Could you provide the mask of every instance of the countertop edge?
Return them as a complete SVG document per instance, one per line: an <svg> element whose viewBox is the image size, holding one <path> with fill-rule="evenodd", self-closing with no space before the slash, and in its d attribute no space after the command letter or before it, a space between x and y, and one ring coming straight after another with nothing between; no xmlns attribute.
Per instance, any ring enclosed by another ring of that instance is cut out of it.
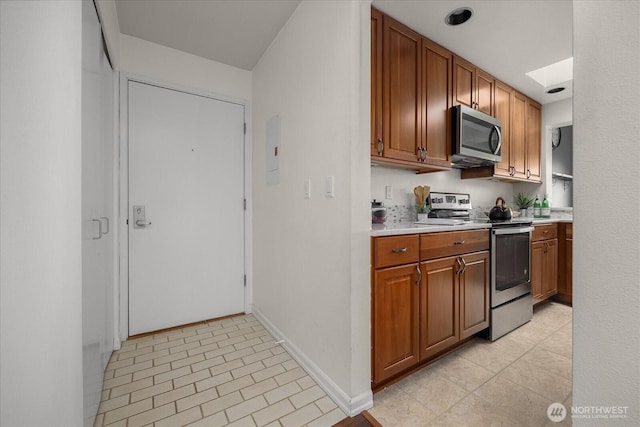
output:
<svg viewBox="0 0 640 427"><path fill-rule="evenodd" d="M480 223L456 225L422 225L411 223L399 223L394 224L394 228L377 230L373 229L370 230L371 237L378 237L393 236L413 234L418 234L466 230L487 229L492 228L491 224L487 223L484 224ZM539 225L555 223L572 223L574 219L547 218L542 219L532 219L533 225Z"/></svg>

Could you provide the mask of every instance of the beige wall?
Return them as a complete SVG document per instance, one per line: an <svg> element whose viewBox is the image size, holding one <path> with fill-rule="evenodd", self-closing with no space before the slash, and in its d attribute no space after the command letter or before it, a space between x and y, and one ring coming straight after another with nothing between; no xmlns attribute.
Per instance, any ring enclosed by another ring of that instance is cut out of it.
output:
<svg viewBox="0 0 640 427"><path fill-rule="evenodd" d="M574 151L574 247L573 303L574 311L573 406L628 406L627 417L615 420L589 419L573 419L573 426L640 426L640 224L638 220L640 177L640 82L640 1L574 1L574 103L573 128L576 145ZM616 217L606 216L608 203L614 203Z"/></svg>
<svg viewBox="0 0 640 427"><path fill-rule="evenodd" d="M251 72L235 67L213 61L131 36L120 34L120 71L148 77L161 82L165 82L215 94L249 101L251 97Z"/></svg>
<svg viewBox="0 0 640 427"><path fill-rule="evenodd" d="M301 3L253 71L253 192L254 230L253 256L254 312L285 340L285 346L304 363L345 409L363 408L371 405L369 374L369 272L368 247L369 214L367 190L369 186L368 109L361 107L368 105L369 57L360 53L369 51L369 4L365 2L309 2ZM281 120L281 143L279 147L280 184L266 184L266 122L279 113ZM324 194L324 180L328 175L335 178L335 197L327 198ZM311 179L311 199L304 199L304 181ZM360 31L364 22L368 31Z"/></svg>

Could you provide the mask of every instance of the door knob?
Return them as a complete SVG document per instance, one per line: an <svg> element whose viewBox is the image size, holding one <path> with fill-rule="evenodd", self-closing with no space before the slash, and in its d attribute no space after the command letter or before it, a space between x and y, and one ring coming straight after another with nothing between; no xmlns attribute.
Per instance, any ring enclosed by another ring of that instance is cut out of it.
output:
<svg viewBox="0 0 640 427"><path fill-rule="evenodd" d="M143 228L147 226L151 225L151 221L146 221L145 205L134 205L133 208L133 224L135 229L139 228Z"/></svg>

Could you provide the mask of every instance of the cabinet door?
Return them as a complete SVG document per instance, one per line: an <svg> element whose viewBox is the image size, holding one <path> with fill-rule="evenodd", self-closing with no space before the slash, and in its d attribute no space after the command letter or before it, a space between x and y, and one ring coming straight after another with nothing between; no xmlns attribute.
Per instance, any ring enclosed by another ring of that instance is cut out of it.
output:
<svg viewBox="0 0 640 427"><path fill-rule="evenodd" d="M543 275L542 288L542 294L545 299L557 293L558 258L558 239L552 239L544 241Z"/></svg>
<svg viewBox="0 0 640 427"><path fill-rule="evenodd" d="M382 46L382 13L372 7L371 12L371 108L371 155L376 156L380 155L379 148L379 142L381 142L383 137L382 132Z"/></svg>
<svg viewBox="0 0 640 427"><path fill-rule="evenodd" d="M485 329L489 326L489 275L490 267L488 250L483 252L466 255L461 257L464 261L465 268L460 275L460 339L464 339L472 335Z"/></svg>
<svg viewBox="0 0 640 427"><path fill-rule="evenodd" d="M419 337L418 332L419 310L418 263L404 266L375 270L373 296L373 340L374 382L378 383L418 363L419 359Z"/></svg>
<svg viewBox="0 0 640 427"><path fill-rule="evenodd" d="M459 298L458 273L459 267L456 256L421 263L422 277L420 289L420 361L428 358L450 347L459 341Z"/></svg>
<svg viewBox="0 0 640 427"><path fill-rule="evenodd" d="M502 139L502 160L495 165L494 174L501 176L509 177L511 172L510 153L510 134L511 130L510 121L510 117L512 98L512 89L498 81L496 81L494 95L494 109L495 117L501 121L502 125L501 131Z"/></svg>
<svg viewBox="0 0 640 427"><path fill-rule="evenodd" d="M424 163L441 166L449 167L451 154L450 131L449 120L451 103L452 53L429 40L422 38L422 102L423 110L422 117L423 121L422 146L427 150L427 157Z"/></svg>
<svg viewBox="0 0 640 427"><path fill-rule="evenodd" d="M454 105L465 105L473 109L475 100L473 94L475 83L475 67L470 63L459 57L454 56L453 61L453 99Z"/></svg>
<svg viewBox="0 0 640 427"><path fill-rule="evenodd" d="M393 159L418 162L418 148L421 143L421 107L420 102L421 86L421 36L407 27L384 15L383 21L384 25L383 34L384 39L383 54L383 106L384 124L383 128L384 156Z"/></svg>
<svg viewBox="0 0 640 427"><path fill-rule="evenodd" d="M535 303L542 301L544 298L542 288L542 282L544 279L543 267L544 251L544 241L532 242L531 259L531 281L532 295Z"/></svg>
<svg viewBox="0 0 640 427"><path fill-rule="evenodd" d="M526 164L525 160L526 152L525 145L526 131L525 121L527 99L521 94L514 92L512 100L511 122L510 155L510 160L512 168L512 176L519 178L526 178Z"/></svg>
<svg viewBox="0 0 640 427"><path fill-rule="evenodd" d="M494 93L494 88L495 82L493 77L481 70L476 69L475 92L476 109L488 115L493 115Z"/></svg>
<svg viewBox="0 0 640 427"><path fill-rule="evenodd" d="M538 104L528 100L526 104L526 154L526 178L533 181L541 182L541 110Z"/></svg>

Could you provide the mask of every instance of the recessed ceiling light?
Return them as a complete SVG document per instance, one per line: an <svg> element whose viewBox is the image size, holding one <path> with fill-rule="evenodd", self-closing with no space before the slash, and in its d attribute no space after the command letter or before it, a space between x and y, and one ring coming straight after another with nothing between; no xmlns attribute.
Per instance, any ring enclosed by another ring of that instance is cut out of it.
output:
<svg viewBox="0 0 640 427"><path fill-rule="evenodd" d="M566 89L563 87L557 87L552 89L551 89L547 91L548 94L552 94L560 92Z"/></svg>
<svg viewBox="0 0 640 427"><path fill-rule="evenodd" d="M460 25L468 21L472 16L473 12L472 8L464 7L463 8L459 8L451 12L447 15L445 19L445 24L453 26Z"/></svg>

